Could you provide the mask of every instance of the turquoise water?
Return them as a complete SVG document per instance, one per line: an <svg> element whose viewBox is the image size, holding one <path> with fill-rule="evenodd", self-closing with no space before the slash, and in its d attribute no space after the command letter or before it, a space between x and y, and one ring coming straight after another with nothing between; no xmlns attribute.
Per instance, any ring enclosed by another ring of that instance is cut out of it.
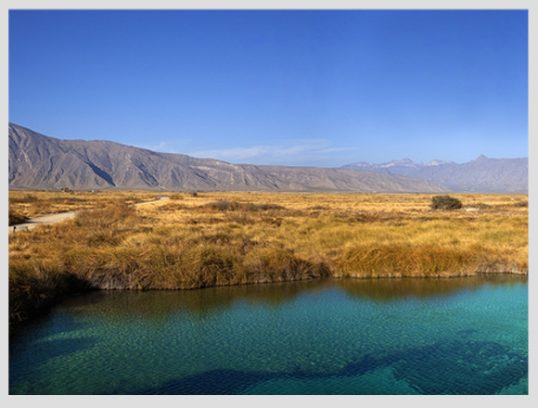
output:
<svg viewBox="0 0 538 408"><path fill-rule="evenodd" d="M95 292L63 302L45 316L17 330L10 338L10 393L17 394L522 394L528 393L527 280L511 278L468 278L440 280L411 279L405 280L332 280L319 282L278 284L171 292Z"/></svg>

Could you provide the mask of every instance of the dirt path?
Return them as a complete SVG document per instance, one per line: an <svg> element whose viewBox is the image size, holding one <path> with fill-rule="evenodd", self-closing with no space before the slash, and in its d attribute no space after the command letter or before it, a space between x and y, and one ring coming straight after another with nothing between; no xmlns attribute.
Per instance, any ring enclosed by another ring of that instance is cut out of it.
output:
<svg viewBox="0 0 538 408"><path fill-rule="evenodd" d="M9 233L10 235L15 231L27 231L32 229L39 225L46 225L53 224L68 220L74 218L78 211L67 211L69 212L64 212L48 214L38 217L32 218L27 222L8 227ZM149 201L135 204L137 207L146 205L151 204L169 199L169 197L161 197L157 200Z"/></svg>

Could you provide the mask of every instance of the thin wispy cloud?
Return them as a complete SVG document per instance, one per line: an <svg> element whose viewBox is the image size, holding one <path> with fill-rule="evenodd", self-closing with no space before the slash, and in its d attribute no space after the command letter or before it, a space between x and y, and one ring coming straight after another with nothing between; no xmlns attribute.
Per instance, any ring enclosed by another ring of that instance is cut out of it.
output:
<svg viewBox="0 0 538 408"><path fill-rule="evenodd" d="M164 141L159 141L159 142L152 144L133 144L137 147L138 147L156 152L175 153L182 153L173 148L170 142Z"/></svg>
<svg viewBox="0 0 538 408"><path fill-rule="evenodd" d="M266 162L289 162L295 159L299 159L303 161L333 154L333 153L348 152L356 149L353 147L348 147L332 146L328 141L324 140L314 139L315 140L296 141L295 143L283 144L268 144L240 147L235 147L194 151L188 154L197 157L204 157L220 159L235 162L241 161Z"/></svg>

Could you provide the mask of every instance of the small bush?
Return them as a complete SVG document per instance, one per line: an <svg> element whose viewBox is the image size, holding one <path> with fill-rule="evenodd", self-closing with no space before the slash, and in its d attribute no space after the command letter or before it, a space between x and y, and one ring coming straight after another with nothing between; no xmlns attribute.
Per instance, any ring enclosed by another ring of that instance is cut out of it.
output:
<svg viewBox="0 0 538 408"><path fill-rule="evenodd" d="M178 193L173 193L175 194L171 194L169 197L170 200L183 200L184 198L184 196L182 194Z"/></svg>
<svg viewBox="0 0 538 408"><path fill-rule="evenodd" d="M260 211L281 210L286 209L280 205L274 204L266 204L244 203L235 201L223 200L218 201L211 202L199 207L205 209L210 209L216 211L240 211L238 210L255 212Z"/></svg>
<svg viewBox="0 0 538 408"><path fill-rule="evenodd" d="M453 210L462 208L462 204L460 200L446 195L443 196L434 196L432 199L431 208L434 210Z"/></svg>
<svg viewBox="0 0 538 408"><path fill-rule="evenodd" d="M240 203L234 201L222 200L218 200L220 201L211 202L202 206L201 207L201 208L214 210L217 211L228 211L239 210L240 208Z"/></svg>
<svg viewBox="0 0 538 408"><path fill-rule="evenodd" d="M13 203L33 203L39 201L38 197L34 195L30 194L26 194L25 196L21 197L10 197L10 202Z"/></svg>
<svg viewBox="0 0 538 408"><path fill-rule="evenodd" d="M9 212L9 225L14 225L23 223L29 220L28 217L18 213L11 210Z"/></svg>
<svg viewBox="0 0 538 408"><path fill-rule="evenodd" d="M512 205L515 207L528 207L528 202L526 201L519 201L515 203Z"/></svg>

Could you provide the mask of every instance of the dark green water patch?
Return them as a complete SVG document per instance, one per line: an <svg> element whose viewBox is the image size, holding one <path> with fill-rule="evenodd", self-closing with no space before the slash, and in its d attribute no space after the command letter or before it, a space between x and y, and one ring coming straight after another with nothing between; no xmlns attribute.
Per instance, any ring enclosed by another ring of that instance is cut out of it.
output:
<svg viewBox="0 0 538 408"><path fill-rule="evenodd" d="M527 279L497 277L436 280L417 279L399 280L341 280L219 288L173 292L97 292L64 302L41 319L23 327L10 340L10 393L15 394L470 394L527 394Z"/></svg>
<svg viewBox="0 0 538 408"><path fill-rule="evenodd" d="M318 380L333 378L354 377L362 375L368 372L387 367L394 367L396 378L405 381L420 394L493 394L506 387L514 385L527 377L528 373L527 358L523 355L511 352L508 348L494 342L455 341L447 344L438 343L420 348L406 350L381 358L366 356L359 360L348 364L343 369L333 372L309 372L298 369L293 371L279 373L231 370L222 369L209 371L167 382L161 386L148 389L132 390L132 394L200 394L204 395L219 394L241 394L256 384L275 379L295 379Z"/></svg>

